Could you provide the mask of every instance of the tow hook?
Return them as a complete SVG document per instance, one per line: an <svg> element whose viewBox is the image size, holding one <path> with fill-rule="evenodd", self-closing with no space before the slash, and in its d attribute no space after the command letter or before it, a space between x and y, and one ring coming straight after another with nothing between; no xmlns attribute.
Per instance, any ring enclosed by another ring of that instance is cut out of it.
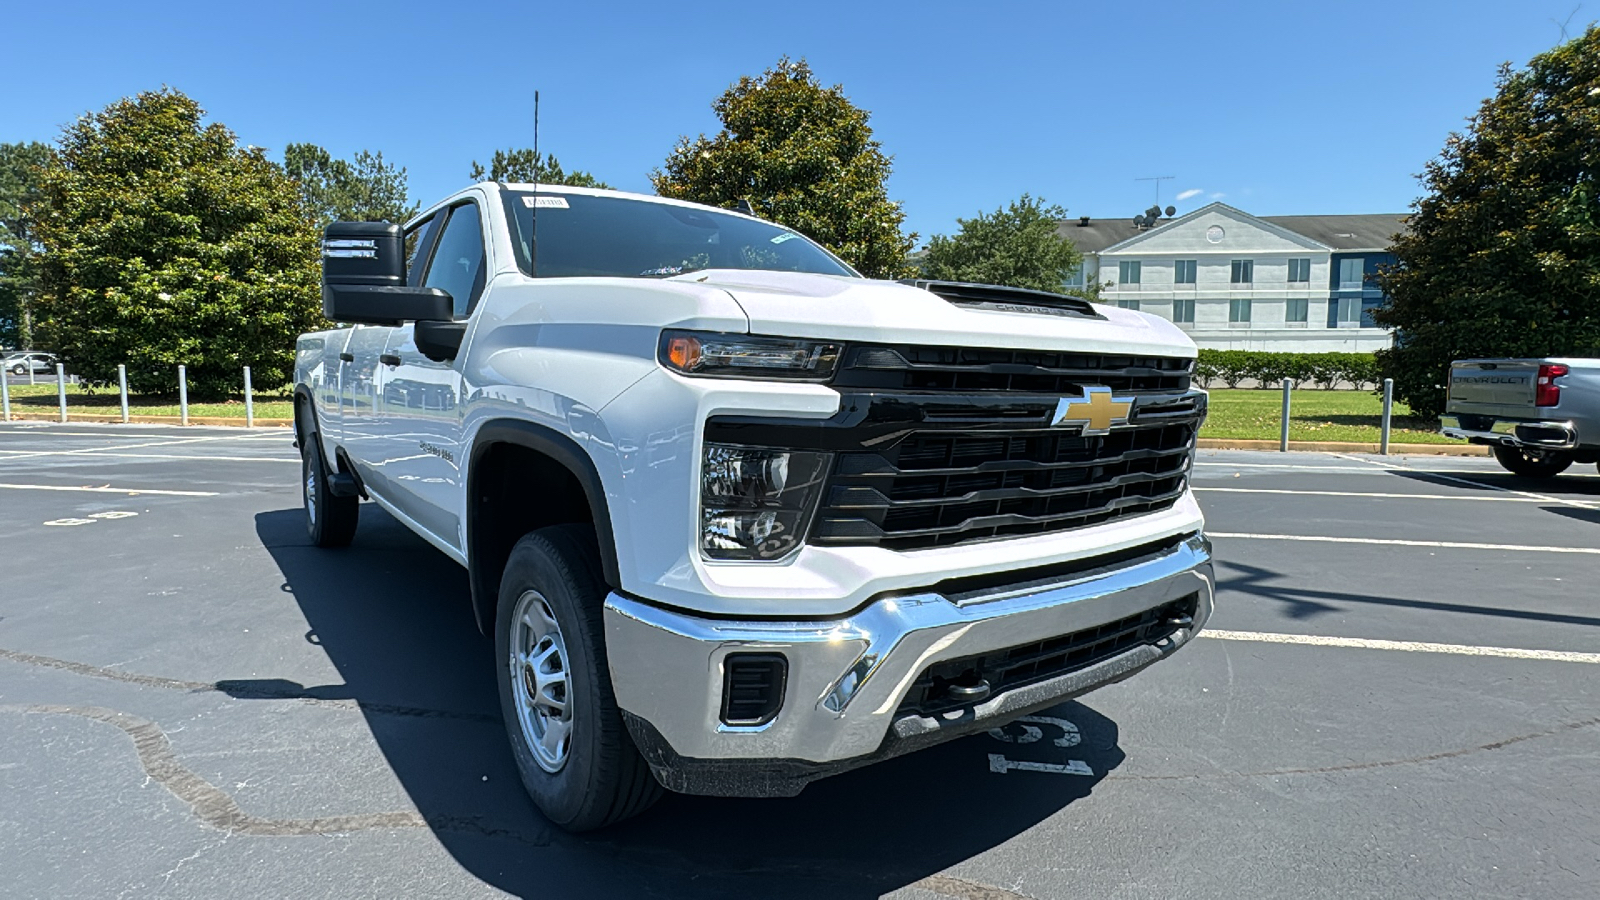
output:
<svg viewBox="0 0 1600 900"><path fill-rule="evenodd" d="M951 684L947 686L948 695L964 704L981 702L989 696L992 690L988 680L977 676L975 684Z"/></svg>

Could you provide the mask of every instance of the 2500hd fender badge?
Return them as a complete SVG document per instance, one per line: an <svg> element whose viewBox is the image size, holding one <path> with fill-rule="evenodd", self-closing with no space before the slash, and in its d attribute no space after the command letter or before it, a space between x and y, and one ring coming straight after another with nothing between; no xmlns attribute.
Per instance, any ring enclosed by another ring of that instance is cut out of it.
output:
<svg viewBox="0 0 1600 900"><path fill-rule="evenodd" d="M1107 435L1113 426L1128 423L1133 405L1133 398L1115 398L1110 388L1102 386L1088 386L1082 397L1060 399L1052 419L1052 427L1081 426L1081 433L1085 435Z"/></svg>
<svg viewBox="0 0 1600 900"><path fill-rule="evenodd" d="M420 442L419 447L423 452L437 456L451 463L455 462L453 454L449 451L427 442Z"/></svg>

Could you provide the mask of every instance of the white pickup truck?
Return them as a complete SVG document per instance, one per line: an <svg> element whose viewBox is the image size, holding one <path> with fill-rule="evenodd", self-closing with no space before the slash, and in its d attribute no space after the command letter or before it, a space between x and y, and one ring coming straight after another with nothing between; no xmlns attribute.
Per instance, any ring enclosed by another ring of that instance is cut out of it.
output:
<svg viewBox="0 0 1600 900"><path fill-rule="evenodd" d="M653 197L577 188L479 183L438 203L407 225L336 223L325 233L323 298L329 320L357 324L299 338L295 411L308 529L318 546L349 543L365 496L467 569L478 625L495 636L503 716L526 789L550 820L570 830L594 829L641 811L666 789L723 796L791 796L818 778L999 725L1130 675L1188 643L1212 612L1214 580L1201 512L1187 483L1207 395L1191 386L1195 345L1166 320L1065 296L976 285L871 281L801 234L753 216Z"/></svg>

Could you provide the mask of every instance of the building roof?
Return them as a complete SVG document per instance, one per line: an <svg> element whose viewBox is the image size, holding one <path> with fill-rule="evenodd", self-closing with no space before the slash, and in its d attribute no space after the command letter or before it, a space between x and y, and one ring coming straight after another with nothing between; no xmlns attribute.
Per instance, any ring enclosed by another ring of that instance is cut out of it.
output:
<svg viewBox="0 0 1600 900"><path fill-rule="evenodd" d="M1131 215L1112 219L1090 219L1087 225L1081 225L1082 218L1071 218L1063 220L1058 224L1057 233L1072 242L1081 253L1097 253L1140 233L1133 224Z"/></svg>
<svg viewBox="0 0 1600 900"><path fill-rule="evenodd" d="M1263 216L1259 218L1327 245L1335 251L1387 249L1397 233L1405 230L1408 213L1380 214L1277 216Z"/></svg>
<svg viewBox="0 0 1600 900"><path fill-rule="evenodd" d="M1359 250L1388 249L1394 235L1404 230L1408 215L1401 213L1379 214L1271 216L1252 217L1325 245L1335 252ZM1073 242L1079 251L1085 253L1098 253L1129 239L1149 232L1141 231L1132 224L1132 216L1109 219L1091 219L1087 225L1080 225L1081 219L1071 218L1059 222L1057 233ZM1164 217L1157 227L1177 220ZM1224 204L1208 204L1220 207Z"/></svg>

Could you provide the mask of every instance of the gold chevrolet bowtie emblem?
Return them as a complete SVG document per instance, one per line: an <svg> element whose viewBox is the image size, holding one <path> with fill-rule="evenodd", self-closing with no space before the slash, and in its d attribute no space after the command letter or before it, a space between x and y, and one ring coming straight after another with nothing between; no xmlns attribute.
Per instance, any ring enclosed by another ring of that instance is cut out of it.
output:
<svg viewBox="0 0 1600 900"><path fill-rule="evenodd" d="M1059 400L1052 423L1053 427L1081 425L1083 435L1104 435L1109 433L1112 425L1127 424L1133 404L1133 398L1116 399L1110 388L1102 386L1086 386L1084 396L1076 398L1063 398Z"/></svg>

